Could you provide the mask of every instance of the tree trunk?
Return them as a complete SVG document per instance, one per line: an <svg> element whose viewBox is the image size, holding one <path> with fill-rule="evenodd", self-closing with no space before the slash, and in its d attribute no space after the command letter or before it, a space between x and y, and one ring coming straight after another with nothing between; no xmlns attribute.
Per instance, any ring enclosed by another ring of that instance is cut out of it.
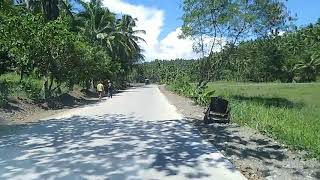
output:
<svg viewBox="0 0 320 180"><path fill-rule="evenodd" d="M27 0L25 1L26 3L26 8L32 11L34 11L36 8L36 3L38 3L34 0Z"/></svg>
<svg viewBox="0 0 320 180"><path fill-rule="evenodd" d="M23 68L20 72L20 82L22 82L24 75Z"/></svg>
<svg viewBox="0 0 320 180"><path fill-rule="evenodd" d="M94 89L94 80L91 80L91 89Z"/></svg>
<svg viewBox="0 0 320 180"><path fill-rule="evenodd" d="M48 79L49 79L46 75L44 78L44 97L45 99L49 97L49 89L48 91L49 87L48 88L49 85Z"/></svg>
<svg viewBox="0 0 320 180"><path fill-rule="evenodd" d="M42 0L42 8L44 16L47 21L56 20L59 15L58 0Z"/></svg>
<svg viewBox="0 0 320 180"><path fill-rule="evenodd" d="M89 90L91 86L90 80L86 80L85 82L86 90Z"/></svg>
<svg viewBox="0 0 320 180"><path fill-rule="evenodd" d="M52 93L51 94L52 90L52 88L54 79L52 73L50 76L50 83L48 91L49 90L50 97Z"/></svg>

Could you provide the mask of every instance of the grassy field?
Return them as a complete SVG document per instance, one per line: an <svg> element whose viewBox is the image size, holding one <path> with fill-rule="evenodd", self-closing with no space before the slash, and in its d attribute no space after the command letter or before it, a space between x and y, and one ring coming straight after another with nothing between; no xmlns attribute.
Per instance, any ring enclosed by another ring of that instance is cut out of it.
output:
<svg viewBox="0 0 320 180"><path fill-rule="evenodd" d="M209 83L209 89L216 91L215 95L223 96L230 100L232 105L232 112L233 120L240 124L254 128L284 143L293 149L306 150L313 156L320 158L320 83L304 84L288 84L266 83L260 84L238 83Z"/></svg>

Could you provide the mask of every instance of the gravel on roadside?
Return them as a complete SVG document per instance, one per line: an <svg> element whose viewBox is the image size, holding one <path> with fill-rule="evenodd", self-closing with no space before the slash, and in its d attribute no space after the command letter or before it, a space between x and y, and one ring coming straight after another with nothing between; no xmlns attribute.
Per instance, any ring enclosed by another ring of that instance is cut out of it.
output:
<svg viewBox="0 0 320 180"><path fill-rule="evenodd" d="M281 144L273 139L266 136L251 128L239 126L235 123L225 124L217 124L205 125L202 121L204 108L194 104L194 102L188 98L182 97L169 91L163 85L159 87L160 91L166 96L170 103L176 107L177 109L190 123L192 125L198 129L204 138L216 146L226 158L228 158L249 180L272 179L283 180L320 179L320 162L314 159L305 159L303 152L295 152L291 151Z"/></svg>

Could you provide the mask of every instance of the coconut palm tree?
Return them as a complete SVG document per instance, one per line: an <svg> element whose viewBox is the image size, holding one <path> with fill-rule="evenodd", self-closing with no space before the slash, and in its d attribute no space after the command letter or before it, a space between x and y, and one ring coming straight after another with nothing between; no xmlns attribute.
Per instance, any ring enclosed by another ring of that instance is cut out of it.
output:
<svg viewBox="0 0 320 180"><path fill-rule="evenodd" d="M320 60L319 56L314 55L309 58L308 58L304 61L300 61L296 66L296 67L299 71L302 79L309 82L314 81L315 81L317 76L319 72L320 66Z"/></svg>
<svg viewBox="0 0 320 180"><path fill-rule="evenodd" d="M116 19L116 15L112 13L106 8L102 7L101 0L92 0L89 2L85 2L81 0L77 1L83 6L83 10L75 16L75 23L80 34L82 34L92 43L105 48L108 53L108 56L114 61L114 65L119 65L121 70L117 73L117 77L113 77L121 82L125 77L131 68L134 63L142 59L143 59L142 50L139 45L139 41L145 41L140 37L136 35L139 33L144 33L144 31L133 30L136 26L135 21L137 21L130 16L125 15L120 19Z"/></svg>
<svg viewBox="0 0 320 180"><path fill-rule="evenodd" d="M284 80L288 83L294 82L294 79L297 73L297 65L296 65L292 63L287 63L283 65L282 70L284 74Z"/></svg>
<svg viewBox="0 0 320 180"><path fill-rule="evenodd" d="M134 63L145 58L142 54L143 50L141 48L139 44L139 42L144 43L146 43L144 39L139 36L139 34L145 34L147 33L143 30L135 30L136 24L137 19L132 17L128 15L123 15L121 19L118 22L116 27L116 31L120 33L120 38L122 42L120 45L120 49L124 50L119 54L126 56L127 60L132 62L130 63Z"/></svg>
<svg viewBox="0 0 320 180"><path fill-rule="evenodd" d="M42 11L43 15L45 20L48 21L54 20L58 18L62 11L65 11L69 16L73 18L72 7L69 2L68 0L26 0L26 8L32 11L37 12Z"/></svg>
<svg viewBox="0 0 320 180"><path fill-rule="evenodd" d="M91 42L96 43L102 45L107 48L110 54L109 54L113 59L117 59L123 62L123 64L131 64L140 60L143 59L142 50L138 42L144 42L144 39L138 36L139 33L145 33L145 31L139 30L133 30L136 26L136 19L135 19L128 15L123 15L122 18L117 20L115 14L111 13L107 8L103 8L101 0L92 0L89 2L85 2L80 0L79 3L83 6L84 10L78 14L76 20L79 31L83 33Z"/></svg>
<svg viewBox="0 0 320 180"><path fill-rule="evenodd" d="M100 42L100 44L103 39L111 38L109 36L114 30L116 18L115 19L115 14L111 13L107 8L103 8L101 0L92 0L89 2L79 1L79 3L83 6L84 10L78 14L76 20L78 29L86 36L88 37L90 41L96 43L96 42Z"/></svg>

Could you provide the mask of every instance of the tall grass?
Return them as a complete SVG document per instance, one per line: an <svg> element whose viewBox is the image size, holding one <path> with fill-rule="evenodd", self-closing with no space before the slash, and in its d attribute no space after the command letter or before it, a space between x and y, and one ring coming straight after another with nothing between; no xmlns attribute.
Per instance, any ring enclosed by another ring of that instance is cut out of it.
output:
<svg viewBox="0 0 320 180"><path fill-rule="evenodd" d="M286 144L294 149L303 150L307 150L310 154L320 158L320 83L302 84L275 84L277 83L267 84L231 83L211 83L208 88L216 91L216 95L225 97L231 101L233 119L238 123L258 130Z"/></svg>

